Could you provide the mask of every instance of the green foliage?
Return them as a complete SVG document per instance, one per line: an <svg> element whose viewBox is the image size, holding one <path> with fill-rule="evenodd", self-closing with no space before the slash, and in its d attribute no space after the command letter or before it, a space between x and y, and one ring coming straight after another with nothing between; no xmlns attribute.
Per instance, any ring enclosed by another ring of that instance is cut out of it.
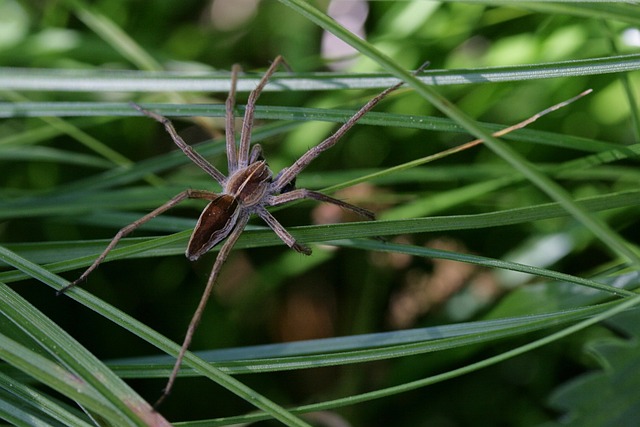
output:
<svg viewBox="0 0 640 427"><path fill-rule="evenodd" d="M0 417L15 425L163 425L165 418L186 425L227 425L257 421L305 426L333 414L355 425L557 425L615 425L612 406L633 408L637 342L614 337L598 323L624 312L627 319L637 318L638 237L640 125L636 100L640 59L636 46L627 43L640 25L640 11L631 5L515 2L370 2L363 40L325 16L325 3L299 0L262 1L243 18L234 18L233 1L140 3L123 1L8 2L0 2L0 94L0 313ZM290 252L263 223L248 227L228 261L171 398L155 413L146 402L158 398L216 252L191 265L182 255L200 204L191 202L147 224L115 249L86 285L58 298L48 288L58 290L90 264L116 231L186 188L219 189L173 145L155 122L141 118L127 103L134 100L173 118L180 132L196 149L225 171L223 120L231 64L241 63L237 116L265 66L281 53L293 69L279 71L260 99L252 141L261 143L275 173L329 134L367 100L399 78L408 86L391 96L300 176L298 186L325 191L378 212L378 221L352 222L331 210L305 202L274 212L297 239L314 247L311 258ZM319 52L322 35L332 33L354 47L350 69L326 71L333 63ZM490 134L589 88L595 92L523 129L497 139ZM589 362L581 351L586 344L606 368L602 373L578 376ZM486 144L453 154L447 151L477 136ZM427 59L432 65L418 77L410 74ZM625 323L624 333L633 339L638 332Z"/></svg>
<svg viewBox="0 0 640 427"><path fill-rule="evenodd" d="M568 412L557 425L569 426L634 426L639 416L640 401L636 391L640 386L640 352L638 336L639 319L637 310L611 318L606 324L625 337L611 336L590 339L585 346L585 350L598 361L602 370L585 374L572 380L554 393L551 398L551 403L556 409Z"/></svg>

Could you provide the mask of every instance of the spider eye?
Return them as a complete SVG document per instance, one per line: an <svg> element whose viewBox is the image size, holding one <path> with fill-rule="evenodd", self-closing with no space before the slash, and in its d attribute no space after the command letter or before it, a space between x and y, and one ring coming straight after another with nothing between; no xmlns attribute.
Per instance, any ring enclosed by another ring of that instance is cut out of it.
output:
<svg viewBox="0 0 640 427"><path fill-rule="evenodd" d="M286 193L291 191L295 189L296 182L296 178L295 178L290 182L288 183L284 186L283 187L280 193Z"/></svg>

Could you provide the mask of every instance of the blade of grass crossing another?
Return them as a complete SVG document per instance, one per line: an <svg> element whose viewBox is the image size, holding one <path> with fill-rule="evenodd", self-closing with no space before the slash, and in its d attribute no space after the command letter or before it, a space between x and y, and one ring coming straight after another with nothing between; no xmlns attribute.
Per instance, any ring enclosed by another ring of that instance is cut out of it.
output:
<svg viewBox="0 0 640 427"><path fill-rule="evenodd" d="M565 209L603 242L611 251L640 269L640 256L613 230L605 223L576 204L566 190L545 175L534 165L527 161L523 157L508 146L494 137L449 101L386 55L366 41L358 37L304 0L278 0L282 3L301 14L319 26L353 47L376 62L383 68L404 81L419 94L441 111L459 124L476 137L483 140L488 147L526 177L536 186L554 200L561 204Z"/></svg>
<svg viewBox="0 0 640 427"><path fill-rule="evenodd" d="M43 339L58 337L63 339L50 350L60 357L64 357L65 362L83 373L83 377L102 393L108 396L115 396L113 404L136 420L140 414L132 413L133 408L147 417L160 416L148 403L141 398L110 370L52 322L43 316L42 323L37 323L27 318L21 320L20 324L33 329L32 333L41 334ZM289 426L310 427L307 423L242 383L187 351L184 363L214 381L258 408L269 413L276 419ZM75 288L65 294L164 351L174 356L180 351L180 346L151 329L80 288ZM0 247L0 259L38 280L57 290L67 285L68 281L34 264L1 246ZM13 310L16 316L26 311L36 310L24 300L20 309ZM69 352L69 347L73 348L75 352ZM5 301L4 297L0 294L0 300Z"/></svg>

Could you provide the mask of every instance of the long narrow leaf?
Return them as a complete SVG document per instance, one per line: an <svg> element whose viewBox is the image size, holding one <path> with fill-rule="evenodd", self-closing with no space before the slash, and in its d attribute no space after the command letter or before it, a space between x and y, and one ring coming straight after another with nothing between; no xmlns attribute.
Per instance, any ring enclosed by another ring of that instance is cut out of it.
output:
<svg viewBox="0 0 640 427"><path fill-rule="evenodd" d="M206 92L227 92L229 88L229 72L180 72L116 71L90 70L22 69L0 67L0 87L15 90L85 91L93 93L97 91L110 92L132 91L137 92L195 91ZM635 71L640 69L640 53L617 56L505 67L490 67L471 70L428 70L418 78L426 84L440 86L449 85L508 82L561 77L595 75ZM387 88L398 82L396 74L360 74L312 73L304 74L276 73L272 83L265 86L265 91L301 90L306 91L337 89ZM238 77L238 92L248 92L256 87L259 77L249 75Z"/></svg>
<svg viewBox="0 0 640 427"><path fill-rule="evenodd" d="M404 81L438 109L453 119L475 136L483 140L486 145L550 197L559 203L573 216L589 229L615 253L640 268L640 257L618 234L602 221L590 214L573 201L570 195L559 185L550 179L536 167L507 145L495 138L486 130L433 89L421 81L366 41L359 38L309 4L301 0L279 0L284 4L297 11L321 27L352 46L375 61L387 70Z"/></svg>
<svg viewBox="0 0 640 427"><path fill-rule="evenodd" d="M84 378L91 381L91 385L107 396L115 395L119 398L111 402L126 414L135 408L139 416L146 418L154 417L157 423L163 419L145 401L140 398L123 382L108 369L97 369L104 366L74 341L56 343L55 351L65 356L65 362L83 370ZM261 409L271 413L273 417L291 426L306 426L307 424L245 385L191 354L187 353L184 360L184 364L191 367ZM175 356L181 347L127 315L79 288L73 288L65 294L118 324L166 352ZM69 282L22 258L0 246L0 259L57 290L61 289ZM33 322L34 333L59 336L63 338L67 335L52 323L42 319L42 323ZM76 351L67 357L66 347L71 344ZM29 305L24 302L23 307L24 312L31 312ZM20 313L18 309L11 314ZM81 366L76 362L85 362ZM106 378L112 381L106 384ZM136 417L132 421L140 420Z"/></svg>

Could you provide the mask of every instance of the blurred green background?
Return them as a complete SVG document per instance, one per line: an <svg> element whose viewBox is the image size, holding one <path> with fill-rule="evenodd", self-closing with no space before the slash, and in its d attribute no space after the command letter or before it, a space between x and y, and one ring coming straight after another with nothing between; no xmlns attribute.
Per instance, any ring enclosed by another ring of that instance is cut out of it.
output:
<svg viewBox="0 0 640 427"><path fill-rule="evenodd" d="M280 245L232 252L193 343L192 350L225 348L423 327L495 317L495 306L523 281L500 272L453 262L314 245L314 256L305 258ZM0 66L94 71L117 70L169 71L182 73L227 72L235 62L257 77L279 53L284 56L294 74L310 72L369 73L383 72L374 62L344 47L307 19L276 0L53 1L27 2L4 0L0 2ZM354 25L352 29L408 70L430 60L429 70L456 70L568 61L637 53L640 42L640 16L622 9L537 4L503 5L417 1L326 1L310 3ZM549 396L561 384L595 365L580 350L586 340L612 334L604 328L595 328L515 359L447 382L334 411L353 425L506 426L533 425L556 419L560 415L548 403ZM66 187L118 166L78 140L90 138L135 165L176 149L158 124L143 118L101 117L62 118L74 131L64 131L59 122L39 117L16 117L0 120L0 196L4 202L64 194ZM535 123L535 129L623 146L639 143L635 110L639 73L620 73L440 86L437 90L469 115L482 122L510 125L590 87L595 93ZM375 211L384 219L484 213L548 202L548 196L526 183L477 190L476 196L456 196L456 190L515 175L512 169L486 147L477 147L407 172L347 189L336 196ZM180 255L122 260L100 266L84 288L180 343L214 259L215 252L192 264ZM389 240L534 264L538 254L550 256L543 266L584 277L614 266L608 251L573 220L566 217L502 227L409 234ZM531 334L513 340L367 364L240 376L242 381L286 407L355 394L403 383L467 364L532 340ZM5 244L108 239L121 227L187 187L219 190L193 165L185 165L123 186L116 209L92 210L92 193L75 215L46 212L1 217L0 240ZM354 129L299 177L298 186L319 189L444 150L472 139L464 133L363 125ZM103 360L158 354L156 349L33 280L12 286ZM254 408L211 382L196 378L180 378L161 412L171 420L197 420L244 413ZM223 104L227 93L118 92L13 90L0 87L3 102L42 101L138 102ZM629 160L582 170L560 182L576 198L638 188L637 161ZM336 124L309 121L261 141L267 161L276 172L332 132ZM376 90L265 91L258 105L267 106L355 109L376 94ZM512 146L529 160L544 168L592 154L581 147L522 143ZM329 207L306 202L275 213L285 226L355 220ZM422 98L405 89L382 103L375 111L420 116L442 116ZM174 121L187 142L196 143L224 134L223 118ZM197 218L200 203L187 203L167 214L171 220L136 232L135 236L152 236L192 226L174 217ZM637 206L607 214L605 218L628 242L638 243ZM165 380L130 380L134 388L153 402ZM210 160L225 171L223 154ZM71 280L81 274L78 270L63 274ZM247 92L239 93L238 105L245 103ZM86 159L69 157L69 153L88 155ZM110 219L100 214L125 214ZM511 306L504 313L519 313Z"/></svg>

